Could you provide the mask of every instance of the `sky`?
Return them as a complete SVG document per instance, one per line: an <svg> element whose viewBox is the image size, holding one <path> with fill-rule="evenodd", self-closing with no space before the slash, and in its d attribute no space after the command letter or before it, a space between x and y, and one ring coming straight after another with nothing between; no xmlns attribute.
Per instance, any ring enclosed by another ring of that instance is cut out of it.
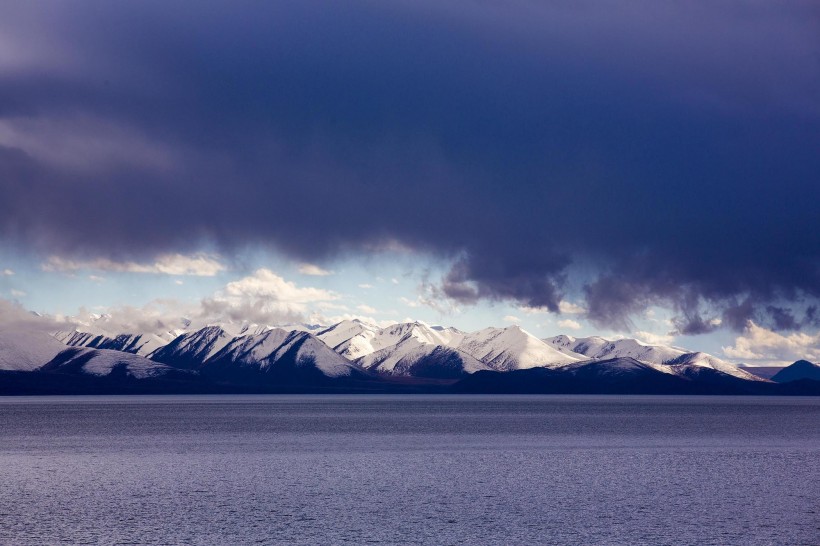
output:
<svg viewBox="0 0 820 546"><path fill-rule="evenodd" d="M273 323L330 321L357 316L383 323L412 319L467 329L518 324L537 335L622 336L704 350L736 362L765 363L820 358L820 10L815 2L711 1L393 1L71 2L31 0L0 5L0 298L52 316L109 312L127 327L156 327L184 317Z"/></svg>

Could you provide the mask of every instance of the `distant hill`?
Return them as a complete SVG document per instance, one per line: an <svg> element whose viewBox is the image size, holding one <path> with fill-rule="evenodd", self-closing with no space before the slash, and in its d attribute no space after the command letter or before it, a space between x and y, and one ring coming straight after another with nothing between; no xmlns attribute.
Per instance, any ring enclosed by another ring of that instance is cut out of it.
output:
<svg viewBox="0 0 820 546"><path fill-rule="evenodd" d="M779 383L783 383L806 379L820 381L820 365L804 360L798 360L789 366L784 368L772 377L772 380Z"/></svg>
<svg viewBox="0 0 820 546"><path fill-rule="evenodd" d="M739 367L743 370L760 378L765 379L772 379L773 376L784 369L784 366L746 366L741 364Z"/></svg>

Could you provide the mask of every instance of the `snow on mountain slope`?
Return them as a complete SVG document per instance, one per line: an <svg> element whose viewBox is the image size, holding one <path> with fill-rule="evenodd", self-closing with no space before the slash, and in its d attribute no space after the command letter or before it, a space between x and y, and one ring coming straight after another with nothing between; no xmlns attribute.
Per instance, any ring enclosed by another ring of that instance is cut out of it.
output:
<svg viewBox="0 0 820 546"><path fill-rule="evenodd" d="M415 321L413 322L399 323L380 330L379 334L374 341L374 348L377 350L390 346L402 341L412 338L421 343L446 345L450 336L445 336L442 332L433 328L421 321Z"/></svg>
<svg viewBox="0 0 820 546"><path fill-rule="evenodd" d="M318 337L343 356L352 360L358 359L375 352L391 347L409 339L415 339L419 344L447 346L454 337L456 330L447 329L437 330L420 321L395 324L381 329L374 325L355 320L344 321L319 333Z"/></svg>
<svg viewBox="0 0 820 546"><path fill-rule="evenodd" d="M576 339L565 335L560 335L544 340L550 345L569 354L573 353L582 355L594 360L601 360L617 358L631 358L649 364L653 364L660 371L667 371L669 366L674 373L682 373L685 366L708 367L732 376L749 380L760 380L757 376L744 371L734 365L702 352L689 352L680 348L646 344L634 339L623 339L611 341L596 336Z"/></svg>
<svg viewBox="0 0 820 546"><path fill-rule="evenodd" d="M467 334L454 328L431 326L419 321L396 324L385 328L359 320L346 320L318 331L312 341L300 341L298 349L282 347L289 335L298 330L304 332L314 326L287 329L244 322L213 325L175 337L175 331L162 335L147 333L122 334L114 336L74 331L57 333L56 337L71 346L118 350L148 356L153 360L182 368L197 368L227 348L233 359L244 366L269 366L284 358L286 353L300 361L308 361L307 354L313 352L321 365L325 362L327 376L345 372L353 360L359 368L389 375L411 376L422 373L429 377L438 377L442 374L455 376L490 368L500 371L538 367L556 368L581 361L631 358L653 366L658 372L683 374L692 367L711 368L739 378L755 380L755 376L715 357L702 353L690 353L680 348L646 344L634 339L609 340L595 336L583 338L562 335L540 340L518 327L490 328ZM50 352L40 363L34 358L16 358L35 368L54 354ZM333 356L314 344L318 340L337 354ZM11 352L0 356L0 368L19 364L3 364ZM103 316L94 323L95 328L106 321Z"/></svg>
<svg viewBox="0 0 820 546"><path fill-rule="evenodd" d="M676 358L665 363L678 371L684 371L688 367L710 368L731 376L752 381L767 381L736 366L705 353L697 352L684 354Z"/></svg>
<svg viewBox="0 0 820 546"><path fill-rule="evenodd" d="M74 330L54 333L55 338L68 346L93 348L114 350L146 356L157 349L166 345L178 336L171 332L167 332L163 334L146 333L136 334L120 334L112 337Z"/></svg>
<svg viewBox="0 0 820 546"><path fill-rule="evenodd" d="M577 344L577 339L572 336L562 334L553 337L541 339L543 341L562 353L572 356L583 356L571 349Z"/></svg>
<svg viewBox="0 0 820 546"><path fill-rule="evenodd" d="M265 372L282 371L287 367L303 368L314 368L326 377L335 378L351 375L355 368L348 360L337 353L313 335L302 331L287 331L280 329L272 329L261 334L244 336L235 339L205 362L203 369L218 369L229 372L232 368Z"/></svg>
<svg viewBox="0 0 820 546"><path fill-rule="evenodd" d="M220 323L210 326L217 326L221 328L230 336L234 338L245 335L254 335L263 333L273 328L272 326L254 323Z"/></svg>
<svg viewBox="0 0 820 546"><path fill-rule="evenodd" d="M219 326L208 326L199 330L181 335L166 345L157 349L147 356L152 360L182 368L196 368L209 358L214 355L235 338Z"/></svg>
<svg viewBox="0 0 820 546"><path fill-rule="evenodd" d="M217 322L208 325L221 327L227 334L233 337L237 337L247 335L254 335L261 334L269 330L276 328L288 331L300 331L309 332L315 334L325 328L317 324L296 323L278 324L274 325L268 324L262 324L244 321L231 321L227 322Z"/></svg>
<svg viewBox="0 0 820 546"><path fill-rule="evenodd" d="M439 378L459 376L490 368L470 355L456 349L418 338L412 335L408 335L397 343L366 355L357 360L356 364L365 369L388 375Z"/></svg>
<svg viewBox="0 0 820 546"><path fill-rule="evenodd" d="M601 360L587 360L570 364L560 368L560 372L565 372L572 375L594 375L600 377L624 377L635 376L648 373L651 374L658 372L669 375L676 375L673 369L669 366L644 362L638 360L632 357L614 357L616 358Z"/></svg>
<svg viewBox="0 0 820 546"><path fill-rule="evenodd" d="M349 359L355 359L370 353L374 352L373 341L379 334L381 329L376 326L357 319L352 320L346 320L317 333L316 337L341 355Z"/></svg>
<svg viewBox="0 0 820 546"><path fill-rule="evenodd" d="M292 352L297 365L303 365L310 363L325 375L329 377L336 378L351 375L355 368L347 359L336 353L316 337L306 332L294 332L273 355L273 362Z"/></svg>
<svg viewBox="0 0 820 546"><path fill-rule="evenodd" d="M646 363L661 364L686 354L686 350L670 347L646 344L634 339L622 339L610 341L600 337L595 336L577 339L567 335L561 335L543 340L548 344L566 354L577 354L591 359L632 358Z"/></svg>
<svg viewBox="0 0 820 546"><path fill-rule="evenodd" d="M0 330L0 370L29 371L37 369L51 360L66 347L44 331L9 328Z"/></svg>
<svg viewBox="0 0 820 546"><path fill-rule="evenodd" d="M463 340L466 334L462 331L452 327L431 326L431 329L435 331L445 342L449 347L457 347Z"/></svg>
<svg viewBox="0 0 820 546"><path fill-rule="evenodd" d="M436 378L453 377L488 368L472 357L448 346L455 339L460 340L461 333L454 329L429 326L422 322L412 322L397 324L384 328L358 320L345 320L319 333L317 337L341 355L355 361L360 368L388 375Z"/></svg>
<svg viewBox="0 0 820 546"><path fill-rule="evenodd" d="M49 362L41 368L41 371L68 373L82 373L99 377L110 376L115 370L135 379L144 379L183 374L186 372L155 362L139 355L113 350L74 347L62 351Z"/></svg>
<svg viewBox="0 0 820 546"><path fill-rule="evenodd" d="M656 364L661 364L680 356L686 352L684 350L671 347L651 345L646 344L634 339L620 339L609 343L595 354L594 358L598 359L607 358L622 358L629 357L644 362Z"/></svg>
<svg viewBox="0 0 820 546"><path fill-rule="evenodd" d="M214 357L221 357L225 355L231 355L231 359L237 362L247 363L258 362L270 356L274 351L280 347L292 332L278 328L274 328L260 333L236 337L229 342L219 351L213 354Z"/></svg>
<svg viewBox="0 0 820 546"><path fill-rule="evenodd" d="M565 354L517 326L512 326L505 328L497 328L491 327L465 335L457 348L479 360L494 370L503 371L536 367L556 367L579 361L582 357Z"/></svg>

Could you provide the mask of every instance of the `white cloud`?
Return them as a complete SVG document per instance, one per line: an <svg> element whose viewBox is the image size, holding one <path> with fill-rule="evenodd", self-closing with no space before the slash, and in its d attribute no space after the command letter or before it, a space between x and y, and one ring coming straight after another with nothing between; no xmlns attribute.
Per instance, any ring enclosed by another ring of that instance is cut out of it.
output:
<svg viewBox="0 0 820 546"><path fill-rule="evenodd" d="M259 269L252 274L228 283L221 289L198 301L184 301L177 299L158 299L141 306L122 306L91 311L82 308L74 317L54 317L59 326L51 329L68 329L76 326L81 329L110 335L125 332L149 332L162 335L182 328L197 329L209 324L219 323L227 325L249 323L272 325L282 325L305 322L330 324L346 318L358 318L379 324L387 324L391 321L377 321L369 317L345 314L341 318L324 316L323 312L330 310L335 315L341 311L348 311L347 307L338 302L339 294L323 289L297 285L266 269ZM21 306L0 298L0 327L4 326L2 313L14 311L15 318L27 317Z"/></svg>
<svg viewBox="0 0 820 546"><path fill-rule="evenodd" d="M377 310L374 308L368 305L364 304L356 306L358 307L356 308L363 313L370 314L376 314Z"/></svg>
<svg viewBox="0 0 820 546"><path fill-rule="evenodd" d="M511 315L505 315L502 320L506 322L514 323L518 323L521 322L521 318Z"/></svg>
<svg viewBox="0 0 820 546"><path fill-rule="evenodd" d="M361 283L363 284L359 284L358 287L364 289L368 289L373 288L373 285L365 283Z"/></svg>
<svg viewBox="0 0 820 546"><path fill-rule="evenodd" d="M0 297L0 330L12 331L11 330L29 331L33 330L45 332L68 328L72 328L73 324L62 321L58 321L53 318L28 311L18 303Z"/></svg>
<svg viewBox="0 0 820 546"><path fill-rule="evenodd" d="M27 295L26 292L19 290L15 289L11 289L10 292L11 296L16 297L23 297Z"/></svg>
<svg viewBox="0 0 820 546"><path fill-rule="evenodd" d="M89 274L88 279L95 282L104 282L105 280L105 278L100 276L94 275L90 275Z"/></svg>
<svg viewBox="0 0 820 546"><path fill-rule="evenodd" d="M313 302L336 300L338 297L335 293L322 289L310 287L299 287L294 283L284 279L270 270L262 268L250 275L239 280L228 283L224 290L225 297L241 297L264 298L274 301L302 304Z"/></svg>
<svg viewBox="0 0 820 546"><path fill-rule="evenodd" d="M326 310L344 311L346 312L350 310L348 306L343 304L337 303L330 301L326 301L322 302L318 302L316 305L319 309Z"/></svg>
<svg viewBox="0 0 820 546"><path fill-rule="evenodd" d="M322 268L316 265L308 263L301 263L298 268L299 273L306 275L313 276L326 276L334 274L334 272Z"/></svg>
<svg viewBox="0 0 820 546"><path fill-rule="evenodd" d="M185 255L177 254L160 255L153 263L118 262L105 258L83 261L65 259L58 256L52 256L41 266L44 271L53 272L75 272L81 270L92 270L122 273L139 273L196 276L213 276L227 269L216 256L204 254Z"/></svg>
<svg viewBox="0 0 820 546"><path fill-rule="evenodd" d="M93 312L85 308L81 308L75 316L68 318L57 317L74 322L80 330L109 335L114 335L127 332L153 333L162 335L186 327L190 322L190 318L198 317L199 312L198 303L186 303L173 299L158 299L138 307L125 305L112 308L105 308L95 307ZM198 321L192 326L199 327L206 325L207 321Z"/></svg>
<svg viewBox="0 0 820 546"><path fill-rule="evenodd" d="M183 285L184 283L184 281L179 279L175 279L174 282L174 284L179 285Z"/></svg>
<svg viewBox="0 0 820 546"><path fill-rule="evenodd" d="M760 363L787 364L800 359L806 359L813 362L820 362L820 331L813 334L798 332L785 335L769 330L749 321L742 335L736 338L733 346L723 347L723 352L726 357L738 360L749 361L756 361Z"/></svg>
<svg viewBox="0 0 820 546"><path fill-rule="evenodd" d="M565 300L559 301L559 312L563 314L568 314L573 315L582 314L586 312L585 308L577 304ZM538 307L520 306L518 309L527 314L541 314L550 312L547 307Z"/></svg>
<svg viewBox="0 0 820 546"><path fill-rule="evenodd" d="M569 319L558 321L557 325L562 328L574 330L578 330L582 327L580 323L576 321Z"/></svg>
<svg viewBox="0 0 820 546"><path fill-rule="evenodd" d="M2 275L7 276L11 276L15 275L15 272L11 269L7 268L2 270Z"/></svg>
<svg viewBox="0 0 820 546"><path fill-rule="evenodd" d="M336 293L323 289L311 287L300 287L269 270L263 268L244 278L228 283L224 288L202 302L202 314L217 320L249 321L260 323L299 322L315 306L334 307L329 303L340 298Z"/></svg>
<svg viewBox="0 0 820 546"><path fill-rule="evenodd" d="M397 285L401 282L396 278L391 278L391 283L395 285Z"/></svg>
<svg viewBox="0 0 820 546"><path fill-rule="evenodd" d="M561 313L566 314L583 314L587 311L585 308L575 303L564 300L559 302L559 309Z"/></svg>
<svg viewBox="0 0 820 546"><path fill-rule="evenodd" d="M642 342L652 345L672 345L674 342L675 336L667 334L661 334L644 331L637 331L632 334L634 338Z"/></svg>

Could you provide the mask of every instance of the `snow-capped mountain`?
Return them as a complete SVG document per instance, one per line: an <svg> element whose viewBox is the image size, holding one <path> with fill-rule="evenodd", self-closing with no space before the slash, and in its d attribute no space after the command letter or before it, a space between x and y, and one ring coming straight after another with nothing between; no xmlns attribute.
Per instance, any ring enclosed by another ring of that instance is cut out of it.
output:
<svg viewBox="0 0 820 546"><path fill-rule="evenodd" d="M349 320L311 332L298 328L236 322L209 326L177 332L135 332L111 335L94 332L65 331L49 336L44 329L0 329L0 392L7 394L36 393L236 392L549 392L720 394L820 394L820 389L809 380L782 384L762 379L714 356L630 339L609 340L599 337L577 338L562 336L541 340L516 326L484 329L473 333L417 322L398 323L384 328L359 320Z"/></svg>
<svg viewBox="0 0 820 546"><path fill-rule="evenodd" d="M600 378L622 378L644 374L660 374L675 375L671 368L640 361L632 357L617 357L612 359L600 360L588 360L571 364L563 367L559 371L576 377L585 375L589 376L593 375Z"/></svg>
<svg viewBox="0 0 820 546"><path fill-rule="evenodd" d="M609 340L601 337L576 338L565 335L539 339L517 326L485 329L470 333L417 321L396 324L383 328L361 320L346 320L326 328L316 329L314 336L304 324L296 328L237 322L209 326L177 334L138 333L109 336L78 331L56 333L56 337L71 346L116 350L148 356L151 360L182 369L202 370L227 377L230 373L263 374L269 378L315 374L323 378L345 377L355 372L391 377L446 380L459 378L482 370L509 371L534 368L563 369L572 375L583 368L578 363L597 362L601 364L583 370L596 370L596 374L607 372L606 366L625 363L641 362L641 374L650 368L658 373L689 378L698 375L698 369L709 369L740 379L757 381L761 379L727 362L703 353L692 353L680 348L647 344L634 339ZM623 373L620 369L612 368L611 373Z"/></svg>
<svg viewBox="0 0 820 546"><path fill-rule="evenodd" d="M246 374L251 372L275 375L289 367L297 369L302 373L310 368L327 377L349 376L355 367L345 358L334 351L310 333L299 330L289 331L281 328L253 325L237 329L239 335L233 335L220 326L213 325L180 336L148 355L152 359L178 368L201 370L206 373L225 375L231 373Z"/></svg>
<svg viewBox="0 0 820 546"><path fill-rule="evenodd" d="M694 352L692 353L686 353L676 358L665 363L674 368L677 372L683 371L687 368L709 368L734 377L752 381L767 381L734 365L702 352Z"/></svg>
<svg viewBox="0 0 820 546"><path fill-rule="evenodd" d="M333 326L319 333L318 337L343 356L354 361L362 369L385 375L426 378L454 378L488 368L476 359L451 346L461 341L463 334L455 329L430 326L420 321L396 324L383 329L358 320L348 320Z"/></svg>
<svg viewBox="0 0 820 546"><path fill-rule="evenodd" d="M375 351L377 347L381 348L384 343L380 340L376 340L382 330L377 326L355 319L353 320L345 320L317 333L316 336L335 351L346 358L354 360Z"/></svg>
<svg viewBox="0 0 820 546"><path fill-rule="evenodd" d="M206 360L218 352L235 338L229 334L221 326L208 326L199 330L181 335L166 345L157 349L148 355L150 359L159 362L185 369L196 369Z"/></svg>
<svg viewBox="0 0 820 546"><path fill-rule="evenodd" d="M76 347L63 350L39 369L44 372L71 373L79 373L99 377L105 377L119 374L138 380L171 376L179 376L187 374L182 370L155 362L144 357L122 351L81 347Z"/></svg>
<svg viewBox="0 0 820 546"><path fill-rule="evenodd" d="M503 393L589 393L612 394L758 394L778 392L785 393L770 382L750 381L723 373L711 368L700 366L690 366L677 370L668 365L644 363L629 356L602 360L588 360L555 368L534 368L501 372L481 372L468 376L455 386L460 392ZM810 390L810 386L804 391L793 391L797 393L820 393L820 389Z"/></svg>
<svg viewBox="0 0 820 546"><path fill-rule="evenodd" d="M210 324L207 326L217 326L221 328L228 334L233 337L261 334L269 330L276 328L288 331L298 331L309 332L315 334L326 327L315 324L299 323L269 324L262 324L245 321L223 321ZM201 329L201 324L199 327L186 330L186 332L192 332Z"/></svg>
<svg viewBox="0 0 820 546"><path fill-rule="evenodd" d="M316 333L324 327L314 324L296 323L278 326L241 321L225 321L208 324L182 317L171 322L170 330L167 324L159 323L155 330L121 332L122 325L112 319L110 314L89 314L82 317L70 317L68 323L75 325L75 329L55 332L54 337L68 346L85 347L116 350L147 356L183 335L200 333L204 328L213 327L221 328L229 339L246 335L259 334L277 327L291 331L296 330Z"/></svg>
<svg viewBox="0 0 820 546"><path fill-rule="evenodd" d="M293 332L278 328L273 328L262 332L235 337L218 351L211 356L220 357L229 356L233 362L244 365L259 364L263 360L269 358L284 342Z"/></svg>
<svg viewBox="0 0 820 546"><path fill-rule="evenodd" d="M355 362L362 368L382 374L431 379L449 379L456 378L482 370L486 370L490 368L471 356L456 349L440 345L421 343L411 338L395 345L367 355Z"/></svg>
<svg viewBox="0 0 820 546"><path fill-rule="evenodd" d="M412 338L420 343L454 348L458 348L466 334L454 328L446 328L438 326L431 326L422 321L415 321L396 324L383 329L379 333L374 344L376 350L383 349Z"/></svg>
<svg viewBox="0 0 820 546"><path fill-rule="evenodd" d="M578 361L584 357L563 354L516 326L505 328L488 328L470 335L453 328L433 327L419 321L397 324L384 328L358 321L345 321L319 333L318 337L342 355L354 361L364 369L392 375L414 375L422 369L427 373L440 378L440 373L434 370L434 360L439 359L443 366L441 371L444 375L470 373L484 369L508 370L537 366L556 366ZM419 367L413 364L419 360Z"/></svg>
<svg viewBox="0 0 820 546"><path fill-rule="evenodd" d="M205 373L231 376L237 374L245 375L258 373L273 377L293 379L307 375L319 375L329 378L338 378L351 376L358 371L348 360L337 353L310 333L299 331L287 331L276 328L259 334L237 337L217 353L205 360L200 368Z"/></svg>
<svg viewBox="0 0 820 546"><path fill-rule="evenodd" d="M457 346L459 350L470 355L495 370L504 371L537 367L558 367L582 360L584 357L574 356L560 351L517 326L512 326L505 328L498 328L490 327L464 336Z"/></svg>
<svg viewBox="0 0 820 546"><path fill-rule="evenodd" d="M149 333L133 334L124 333L111 337L104 335L73 330L54 333L54 337L66 345L76 347L84 347L113 350L145 356L166 345L178 336L172 332L166 332L162 334Z"/></svg>
<svg viewBox="0 0 820 546"><path fill-rule="evenodd" d="M672 374L682 372L686 366L704 367L714 369L723 373L748 380L760 380L760 378L741 369L734 365L702 352L689 352L680 348L647 344L635 339L627 339L609 340L596 336L584 338L575 338L565 335L560 335L543 340L547 343L566 354L581 355L589 359L598 360L625 358L631 358L644 363L656 365L665 365L664 367L656 366L659 371L670 373L670 366Z"/></svg>
<svg viewBox="0 0 820 546"><path fill-rule="evenodd" d="M482 370L489 369L486 365L471 356L456 349L439 344L422 342L412 336L393 345L367 355L357 360L356 364L365 369L382 374L401 376L431 378L452 378Z"/></svg>
<svg viewBox="0 0 820 546"><path fill-rule="evenodd" d="M29 371L37 369L52 359L67 347L47 333L39 330L16 329L0 329L0 370L19 371Z"/></svg>
<svg viewBox="0 0 820 546"><path fill-rule="evenodd" d="M463 341L467 333L452 327L432 326L430 328L434 331L444 340L445 340L447 345L451 347L458 347Z"/></svg>
<svg viewBox="0 0 820 546"><path fill-rule="evenodd" d="M597 336L582 338L576 338L565 335L560 335L543 340L548 344L560 351L570 355L580 355L589 359L605 359L629 357L646 363L661 364L679 357L687 353L685 350L671 347L646 344L635 339L620 339L611 341Z"/></svg>

